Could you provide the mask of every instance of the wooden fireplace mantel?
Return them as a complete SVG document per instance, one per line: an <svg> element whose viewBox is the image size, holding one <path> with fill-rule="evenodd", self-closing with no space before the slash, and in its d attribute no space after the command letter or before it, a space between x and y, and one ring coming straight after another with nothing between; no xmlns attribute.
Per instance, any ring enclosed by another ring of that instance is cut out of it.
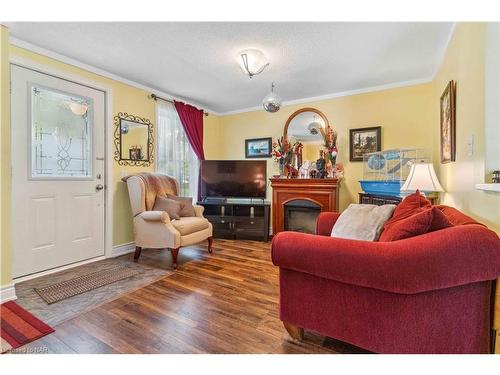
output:
<svg viewBox="0 0 500 375"><path fill-rule="evenodd" d="M291 201L300 199L310 201L319 205L322 211L329 211L334 212L338 211L338 199L339 195L340 181L334 178L316 179L303 179L297 178L293 179L285 178L270 178L271 186L273 191L272 204L272 225L273 235L278 233L284 230L284 205Z"/></svg>

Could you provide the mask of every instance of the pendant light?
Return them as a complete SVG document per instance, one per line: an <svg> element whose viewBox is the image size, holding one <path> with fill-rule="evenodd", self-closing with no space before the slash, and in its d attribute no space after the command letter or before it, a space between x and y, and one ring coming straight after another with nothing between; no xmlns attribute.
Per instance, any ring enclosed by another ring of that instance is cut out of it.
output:
<svg viewBox="0 0 500 375"><path fill-rule="evenodd" d="M268 112L273 113L278 112L281 107L282 101L279 95L277 95L274 91L275 83L274 85L274 81L272 84L271 91L263 100L263 105L264 109Z"/></svg>
<svg viewBox="0 0 500 375"><path fill-rule="evenodd" d="M320 132L320 128L324 127L323 126L317 119L315 114L313 117L313 121L309 124L307 128L311 135L316 135Z"/></svg>

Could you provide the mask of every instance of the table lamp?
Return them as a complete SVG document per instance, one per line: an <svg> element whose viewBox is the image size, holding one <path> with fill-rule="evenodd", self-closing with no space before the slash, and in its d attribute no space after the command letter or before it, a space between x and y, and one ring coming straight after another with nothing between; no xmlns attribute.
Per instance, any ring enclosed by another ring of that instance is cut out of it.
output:
<svg viewBox="0 0 500 375"><path fill-rule="evenodd" d="M401 188L401 191L408 192L415 192L417 189L425 194L435 192L445 192L439 181L437 177L432 163L416 163L411 166L409 174L405 182Z"/></svg>

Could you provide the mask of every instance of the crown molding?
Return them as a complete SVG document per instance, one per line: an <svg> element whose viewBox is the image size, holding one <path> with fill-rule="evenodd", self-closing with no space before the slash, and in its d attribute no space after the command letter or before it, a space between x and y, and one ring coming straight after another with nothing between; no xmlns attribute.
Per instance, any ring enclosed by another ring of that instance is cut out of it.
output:
<svg viewBox="0 0 500 375"><path fill-rule="evenodd" d="M170 100L181 100L186 103L194 106L198 108L202 108L206 111L215 115L219 115L217 112L188 99L181 98L177 98L171 94L131 80L107 71L58 53L22 40L12 36L9 36L9 43L13 45L50 58L79 68L101 76L145 91L148 91L158 96L166 98Z"/></svg>
<svg viewBox="0 0 500 375"><path fill-rule="evenodd" d="M327 100L335 98L350 96L392 89L418 85L432 82L433 78L429 77L427 78L420 79L398 82L376 86L328 94L313 97L309 97L285 101L282 104L283 107L292 105L308 103ZM219 113L218 116L225 116L256 111L264 111L262 106L256 106L225 112Z"/></svg>

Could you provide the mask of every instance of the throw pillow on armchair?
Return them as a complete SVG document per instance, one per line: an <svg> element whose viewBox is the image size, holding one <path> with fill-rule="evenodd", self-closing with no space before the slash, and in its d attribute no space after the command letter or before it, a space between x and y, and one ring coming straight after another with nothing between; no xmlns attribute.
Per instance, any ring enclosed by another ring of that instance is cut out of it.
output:
<svg viewBox="0 0 500 375"><path fill-rule="evenodd" d="M167 196L168 198L179 202L182 206L180 214L181 217L192 217L196 216L195 210L192 202L192 198L190 197L182 197L168 194Z"/></svg>
<svg viewBox="0 0 500 375"><path fill-rule="evenodd" d="M181 215L182 204L176 200L170 199L164 196L157 196L153 207L153 211L164 211L168 213L170 219L179 220Z"/></svg>

